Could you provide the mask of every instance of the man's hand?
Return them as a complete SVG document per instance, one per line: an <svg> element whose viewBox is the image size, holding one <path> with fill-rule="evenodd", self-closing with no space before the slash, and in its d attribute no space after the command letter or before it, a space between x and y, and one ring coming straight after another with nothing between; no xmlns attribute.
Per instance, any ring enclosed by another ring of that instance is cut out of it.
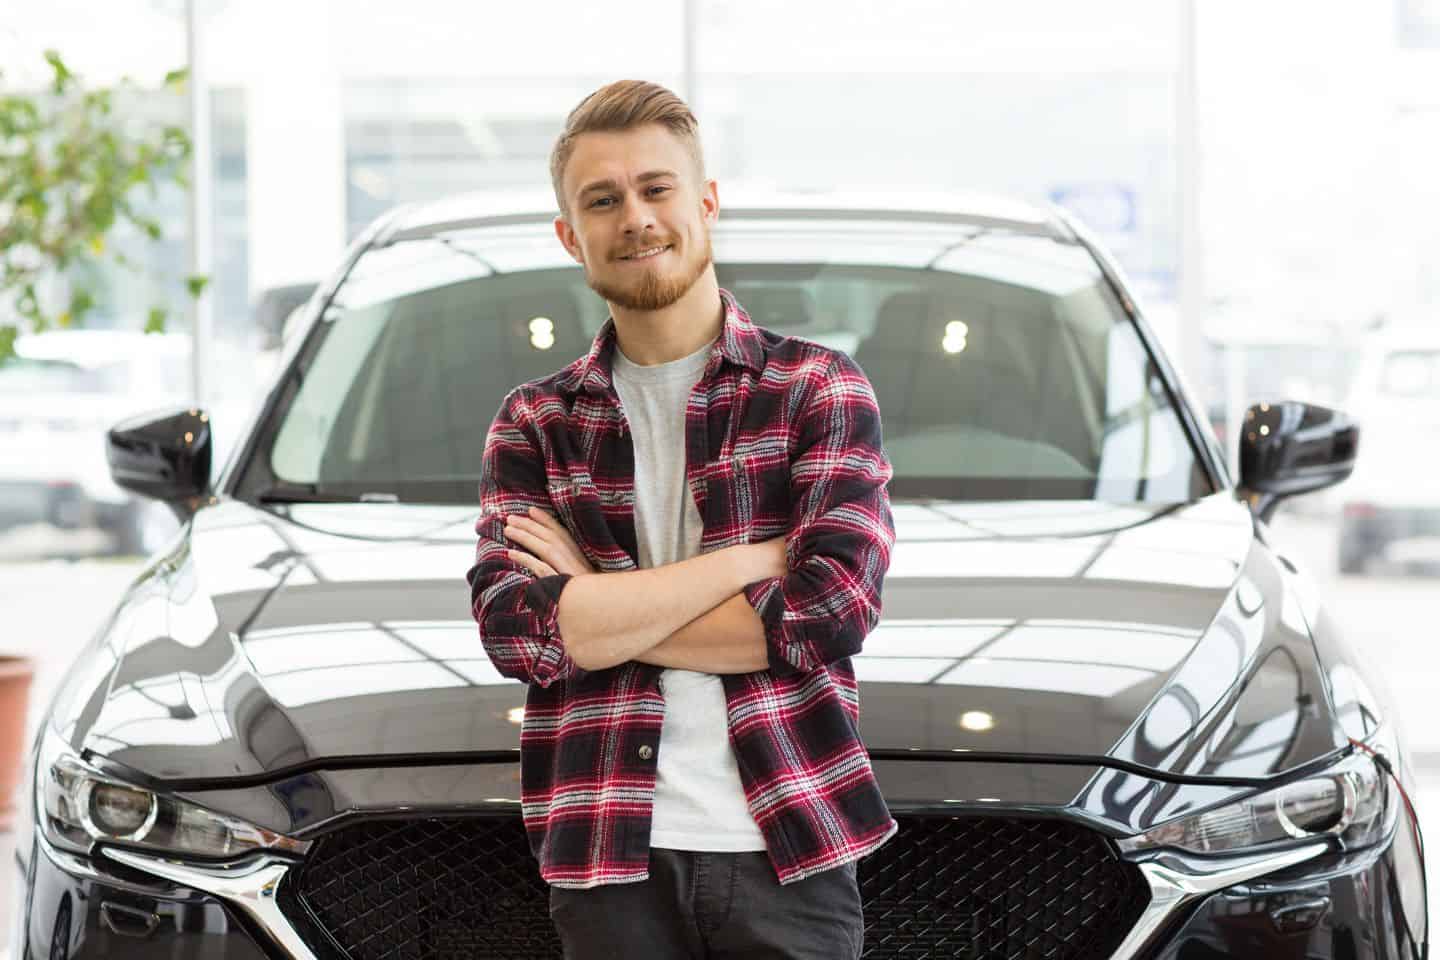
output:
<svg viewBox="0 0 1440 960"><path fill-rule="evenodd" d="M545 511L533 506L528 509L528 515L512 514L506 518L505 535L509 539L526 550L509 549L507 555L539 577L561 574L579 575L596 572L562 523Z"/></svg>

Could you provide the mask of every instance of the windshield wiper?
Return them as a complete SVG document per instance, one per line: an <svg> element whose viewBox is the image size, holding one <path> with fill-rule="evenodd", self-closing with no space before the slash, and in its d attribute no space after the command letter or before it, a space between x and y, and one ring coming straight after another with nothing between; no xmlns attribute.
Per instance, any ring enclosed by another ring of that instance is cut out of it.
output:
<svg viewBox="0 0 1440 960"><path fill-rule="evenodd" d="M397 494L386 492L366 492L352 493L329 490L320 490L316 484L282 483L267 488L259 493L256 499L261 503L355 503L359 502L392 503L400 502Z"/></svg>

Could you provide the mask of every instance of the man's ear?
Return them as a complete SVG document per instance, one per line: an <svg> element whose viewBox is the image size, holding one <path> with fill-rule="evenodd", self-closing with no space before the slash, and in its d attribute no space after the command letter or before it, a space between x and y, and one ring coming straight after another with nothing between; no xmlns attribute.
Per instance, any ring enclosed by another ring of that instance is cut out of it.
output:
<svg viewBox="0 0 1440 960"><path fill-rule="evenodd" d="M584 265L583 253L578 242L577 233L563 216L557 216L554 221L554 226L557 237L568 252L577 263Z"/></svg>
<svg viewBox="0 0 1440 960"><path fill-rule="evenodd" d="M718 218L719 207L717 182L712 179L703 182L701 193L702 212L706 221L713 226Z"/></svg>

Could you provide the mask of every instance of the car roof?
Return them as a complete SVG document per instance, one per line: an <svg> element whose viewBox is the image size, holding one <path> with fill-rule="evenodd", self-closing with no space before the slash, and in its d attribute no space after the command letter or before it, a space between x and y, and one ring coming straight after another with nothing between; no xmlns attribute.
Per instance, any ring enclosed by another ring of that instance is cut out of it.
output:
<svg viewBox="0 0 1440 960"><path fill-rule="evenodd" d="M729 216L757 219L911 220L975 224L1044 235L1070 237L1071 231L1055 209L1007 197L975 192L802 192L747 185L731 187L720 184L721 220ZM410 205L396 210L377 241L381 243L430 236L455 230L529 223L549 223L559 213L552 193L544 191L491 192L460 194L435 202Z"/></svg>

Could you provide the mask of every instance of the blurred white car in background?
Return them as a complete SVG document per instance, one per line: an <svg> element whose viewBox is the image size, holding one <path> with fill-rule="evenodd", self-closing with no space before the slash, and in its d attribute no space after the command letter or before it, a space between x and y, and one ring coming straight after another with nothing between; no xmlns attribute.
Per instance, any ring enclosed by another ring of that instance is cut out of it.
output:
<svg viewBox="0 0 1440 960"><path fill-rule="evenodd" d="M1224 450L1232 447L1230 416L1238 420L1250 403L1293 400L1335 408L1342 408L1357 375L1358 362L1353 336L1325 327L1275 321L1261 312L1222 315L1206 324L1205 349L1197 379L1207 405L1207 414ZM1316 497L1296 498L1314 505Z"/></svg>
<svg viewBox="0 0 1440 960"><path fill-rule="evenodd" d="M1379 332L1366 348L1348 408L1361 424L1363 453L1350 480L1340 488L1343 504L1339 543L1339 566L1343 573L1364 573L1377 560L1404 567L1440 564L1440 330L1411 328Z"/></svg>
<svg viewBox="0 0 1440 960"><path fill-rule="evenodd" d="M136 331L98 330L61 330L23 336L16 341L16 356L0 366L0 433L6 453L0 464L0 528L39 523L64 531L96 527L108 536L110 548L119 553L148 553L179 526L169 511L121 490L111 479L105 455L105 431L115 422L132 414L184 402L188 392L189 337L181 334L146 334Z"/></svg>
<svg viewBox="0 0 1440 960"><path fill-rule="evenodd" d="M73 434L72 423L66 415L72 397L88 392L95 380L82 366L66 361L14 357L0 364L0 441L6 453L0 464L0 527L9 527L29 522L43 521L60 528L75 528L88 520L82 487L70 477L55 474L50 462L67 457L70 451L53 446L56 440ZM62 398L38 412L34 398Z"/></svg>

